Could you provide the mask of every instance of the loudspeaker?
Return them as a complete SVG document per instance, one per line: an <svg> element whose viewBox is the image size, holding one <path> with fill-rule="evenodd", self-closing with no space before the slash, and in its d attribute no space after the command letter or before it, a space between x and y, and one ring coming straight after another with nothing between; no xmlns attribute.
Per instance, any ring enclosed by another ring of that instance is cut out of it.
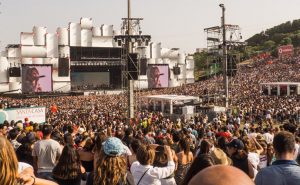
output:
<svg viewBox="0 0 300 185"><path fill-rule="evenodd" d="M173 67L174 76L175 75L180 75L180 67Z"/></svg>
<svg viewBox="0 0 300 185"><path fill-rule="evenodd" d="M138 78L138 73L139 73L138 69L137 54L138 53L130 53L128 56L128 61L127 59L128 65L128 73L129 71L128 79L131 80L137 80Z"/></svg>
<svg viewBox="0 0 300 185"><path fill-rule="evenodd" d="M70 67L69 62L69 58L59 58L58 63L58 76L61 77L68 77L69 75L69 71Z"/></svg>
<svg viewBox="0 0 300 185"><path fill-rule="evenodd" d="M145 58L141 59L140 60L140 75L146 75L147 71L148 64L147 63L147 59Z"/></svg>
<svg viewBox="0 0 300 185"><path fill-rule="evenodd" d="M227 76L235 76L237 72L237 66L236 64L237 60L236 55L228 55L227 60Z"/></svg>
<svg viewBox="0 0 300 185"><path fill-rule="evenodd" d="M9 76L12 77L20 77L21 75L21 71L20 67L13 67L9 68Z"/></svg>

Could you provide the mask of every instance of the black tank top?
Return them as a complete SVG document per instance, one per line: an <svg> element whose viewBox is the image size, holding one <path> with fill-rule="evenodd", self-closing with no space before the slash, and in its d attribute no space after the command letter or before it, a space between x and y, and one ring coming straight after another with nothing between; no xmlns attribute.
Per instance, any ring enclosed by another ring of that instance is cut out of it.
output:
<svg viewBox="0 0 300 185"><path fill-rule="evenodd" d="M86 172L92 172L93 170L93 160L91 161L82 161L81 159L81 163L84 168L85 168Z"/></svg>
<svg viewBox="0 0 300 185"><path fill-rule="evenodd" d="M249 173L248 164L248 160L247 156L242 158L241 159L238 155L237 157L238 154L237 154L235 155L234 155L231 157L233 164L234 167L238 168L243 171L248 175Z"/></svg>

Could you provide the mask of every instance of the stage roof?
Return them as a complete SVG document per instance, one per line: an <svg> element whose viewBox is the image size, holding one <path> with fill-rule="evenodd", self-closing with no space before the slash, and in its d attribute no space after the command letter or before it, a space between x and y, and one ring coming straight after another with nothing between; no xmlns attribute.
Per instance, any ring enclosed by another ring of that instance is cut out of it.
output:
<svg viewBox="0 0 300 185"><path fill-rule="evenodd" d="M199 97L193 96L176 95L150 95L148 96L142 96L145 98L160 100L166 100L179 101L194 100L199 100Z"/></svg>

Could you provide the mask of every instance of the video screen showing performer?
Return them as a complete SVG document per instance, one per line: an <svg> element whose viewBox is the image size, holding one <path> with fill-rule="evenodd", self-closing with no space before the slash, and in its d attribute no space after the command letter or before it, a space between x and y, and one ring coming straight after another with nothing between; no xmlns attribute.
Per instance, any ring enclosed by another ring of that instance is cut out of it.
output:
<svg viewBox="0 0 300 185"><path fill-rule="evenodd" d="M148 88L165 88L169 86L169 70L168 65L148 65L147 73L148 83Z"/></svg>
<svg viewBox="0 0 300 185"><path fill-rule="evenodd" d="M51 92L52 90L52 66L50 65L22 65L22 91L23 93L36 92Z"/></svg>

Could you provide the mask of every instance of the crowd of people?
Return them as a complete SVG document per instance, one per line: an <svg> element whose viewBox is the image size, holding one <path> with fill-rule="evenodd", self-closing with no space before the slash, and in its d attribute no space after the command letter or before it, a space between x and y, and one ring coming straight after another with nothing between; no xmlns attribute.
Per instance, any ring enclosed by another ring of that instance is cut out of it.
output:
<svg viewBox="0 0 300 185"><path fill-rule="evenodd" d="M123 185L128 184L142 185L155 184L159 185L216 184L254 184L258 185L299 184L300 180L300 158L299 154L300 140L300 106L299 95L283 96L273 96L263 95L260 89L260 83L281 81L300 82L300 57L294 57L289 59L281 60L276 59L270 64L263 60L254 61L251 65L240 65L236 76L230 79L230 106L239 110L234 114L229 112L217 114L213 120L209 120L207 115L200 113L188 119L182 119L172 120L161 112L154 112L147 110L140 110L136 113L135 118L128 121L126 112L127 106L126 95L72 96L44 98L19 99L0 97L1 107L44 106L48 108L46 115L47 121L43 124L34 123L27 118L23 120L5 121L0 124L0 184L79 184ZM159 89L137 92L140 96L158 94L175 94L201 96L208 94L220 94L222 87L222 76L217 76L210 79L192 84L188 84L181 87ZM214 102L217 106L224 102L220 99Z"/></svg>

